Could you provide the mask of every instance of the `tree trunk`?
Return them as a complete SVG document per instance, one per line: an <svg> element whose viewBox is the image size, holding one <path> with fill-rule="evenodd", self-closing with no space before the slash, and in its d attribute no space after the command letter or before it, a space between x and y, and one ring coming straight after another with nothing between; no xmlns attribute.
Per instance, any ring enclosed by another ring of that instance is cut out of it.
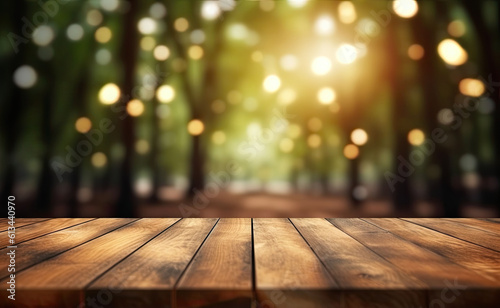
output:
<svg viewBox="0 0 500 308"><path fill-rule="evenodd" d="M483 16L481 3L472 3L469 1L463 1L463 3L476 31L476 36L480 44L482 54L480 65L481 76L487 81L500 82L500 70L498 60L495 52L494 40L492 40L491 32L486 25L486 20ZM486 85L487 91L490 86L492 91L488 94L493 101L495 106L493 116L493 141L495 157L500 157L500 90L499 86L490 85ZM493 200L487 200L497 205L498 212L500 215L500 163L497 158L494 165L494 169L493 173L497 182L497 186L494 190ZM497 31L496 35L500 34L500 4L497 3ZM483 182L482 186L486 186ZM483 191L483 195L486 193Z"/></svg>
<svg viewBox="0 0 500 308"><path fill-rule="evenodd" d="M55 85L53 85L55 79L50 62L44 65L44 77L52 84L48 84L43 100L42 113L41 137L44 149L44 152L42 156L42 168L39 177L36 204L36 209L42 214L47 214L52 209L54 181L54 175L50 164L52 147L54 142L52 122L53 104Z"/></svg>
<svg viewBox="0 0 500 308"><path fill-rule="evenodd" d="M134 130L134 121L131 116L127 116L122 122L121 133L122 140L125 150L124 158L121 164L121 176L119 182L119 195L116 210L117 217L133 217L137 215L136 202L135 195L133 190L132 161L134 150L135 131ZM123 78L121 90L126 97L132 97L133 92L138 41L135 16L138 10L138 0L129 0L130 6L124 16L122 41L120 58L123 66ZM128 100L121 99L118 103L126 107Z"/></svg>
<svg viewBox="0 0 500 308"><path fill-rule="evenodd" d="M351 201L351 202L355 207L359 207L359 204L360 206L362 200L358 198L356 198L354 192L356 187L359 186L359 166L360 160L359 155L358 157L350 160L349 163L349 197Z"/></svg>
<svg viewBox="0 0 500 308"><path fill-rule="evenodd" d="M388 33L387 62L389 67L388 72L388 78L391 84L393 99L392 103L393 107L392 114L392 118L393 130L395 135L394 160L394 174L398 174L398 167L400 163L397 157L401 156L407 160L410 150L410 146L407 139L408 129L406 125L406 119L405 115L407 110L406 106L405 85L400 74L400 70L402 66L400 60L402 56L398 48L398 29L397 24L392 24ZM397 183L393 195L393 202L396 210L405 212L411 209L413 202L410 183L410 177L406 177L402 182ZM394 23L398 22L395 19Z"/></svg>
<svg viewBox="0 0 500 308"><path fill-rule="evenodd" d="M425 102L424 105L424 115L425 123L428 133L441 126L437 119L437 115L441 107L439 95L440 89L436 82L436 78L432 78L432 76L439 76L438 70L434 69L440 65L443 65L434 50L438 43L435 36L429 34L434 30L426 25L422 15L417 15L413 21L414 33L416 37L417 43L421 45L425 51L424 57L420 61L418 65L419 69L419 82L422 87ZM459 217L459 201L455 190L452 185L452 181L451 158L448 150L444 144L436 144L436 149L433 155L429 156L430 161L442 168L437 183L428 182L428 186L429 194L437 196L441 203L444 217Z"/></svg>
<svg viewBox="0 0 500 308"><path fill-rule="evenodd" d="M202 191L204 187L204 169L205 157L202 144L201 136L192 136L192 151L190 163L190 185L188 191L188 196L193 197L198 191Z"/></svg>
<svg viewBox="0 0 500 308"><path fill-rule="evenodd" d="M152 203L157 203L159 200L158 196L159 190L161 183L160 173L159 154L160 122L156 113L159 104L158 100L154 97L153 102L152 130L151 145L151 153L150 166L152 174L152 191L149 200Z"/></svg>
<svg viewBox="0 0 500 308"><path fill-rule="evenodd" d="M20 124L19 122L24 103L23 91L11 82L15 70L24 63L27 45L19 44L19 53L13 53L11 59L6 59L2 61L2 67L8 67L8 74L6 77L11 83L10 89L11 89L10 97L5 96L1 99L6 99L4 104L5 108L3 112L2 122L3 132L5 140L4 144L6 160L4 163L6 168L4 173L1 194L2 200L7 200L8 196L13 195L15 180L15 150L19 140ZM12 29L17 33L22 29L23 23L22 18L26 13L25 1L15 1L11 3L8 3L12 5L11 11ZM1 3L6 5L6 2Z"/></svg>

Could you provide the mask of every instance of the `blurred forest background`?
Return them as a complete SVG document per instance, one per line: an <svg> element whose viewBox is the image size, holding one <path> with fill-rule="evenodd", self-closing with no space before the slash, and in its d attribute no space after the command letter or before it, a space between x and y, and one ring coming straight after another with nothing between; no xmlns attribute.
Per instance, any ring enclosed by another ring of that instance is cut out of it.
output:
<svg viewBox="0 0 500 308"><path fill-rule="evenodd" d="M499 185L500 175L500 94L500 4L496 1L339 1L299 0L277 1L93 0L18 0L1 2L0 85L1 138L0 161L2 201L14 194L19 217L60 216L225 217L494 216L500 215Z"/></svg>

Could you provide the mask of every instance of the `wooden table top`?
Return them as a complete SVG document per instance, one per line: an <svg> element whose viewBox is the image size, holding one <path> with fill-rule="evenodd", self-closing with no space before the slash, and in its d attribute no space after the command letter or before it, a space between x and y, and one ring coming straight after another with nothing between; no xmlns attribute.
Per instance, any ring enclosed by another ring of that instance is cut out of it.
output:
<svg viewBox="0 0 500 308"><path fill-rule="evenodd" d="M16 219L16 255L15 259L16 301L9 300L5 286L9 286L7 219L1 219L0 243L2 250L0 260L0 307L315 307L500 307L500 219L377 219L263 218L188 218L100 219L88 218L62 219Z"/></svg>

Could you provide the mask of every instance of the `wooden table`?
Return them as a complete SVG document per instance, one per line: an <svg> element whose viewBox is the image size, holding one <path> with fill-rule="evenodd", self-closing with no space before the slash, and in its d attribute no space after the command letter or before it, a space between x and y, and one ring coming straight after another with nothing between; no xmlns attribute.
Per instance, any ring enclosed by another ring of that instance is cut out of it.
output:
<svg viewBox="0 0 500 308"><path fill-rule="evenodd" d="M0 260L1 293L0 307L357 307L500 307L500 220L494 219L278 219L223 218L103 219L82 218L78 219L16 219L16 302L7 299L8 275L7 220L1 220L0 244L2 248Z"/></svg>

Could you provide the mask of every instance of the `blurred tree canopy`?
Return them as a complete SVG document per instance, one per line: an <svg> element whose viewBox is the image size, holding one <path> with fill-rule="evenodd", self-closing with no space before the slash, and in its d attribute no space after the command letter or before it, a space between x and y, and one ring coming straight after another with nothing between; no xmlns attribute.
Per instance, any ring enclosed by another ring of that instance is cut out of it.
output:
<svg viewBox="0 0 500 308"><path fill-rule="evenodd" d="M495 1L321 1L317 0L259 1L64 0L2 1L0 58L1 64L1 112L2 116L1 151L2 196L17 194L27 213L52 214L56 204L63 204L67 215L78 216L80 206L97 202L119 217L136 216L141 203L159 204L172 199L214 198L213 187L235 193L263 192L283 194L301 193L341 196L355 208L369 200L392 201L396 213L411 213L415 202L428 201L445 216L458 217L463 204L500 207L499 193L500 163L499 57L500 5Z"/></svg>

